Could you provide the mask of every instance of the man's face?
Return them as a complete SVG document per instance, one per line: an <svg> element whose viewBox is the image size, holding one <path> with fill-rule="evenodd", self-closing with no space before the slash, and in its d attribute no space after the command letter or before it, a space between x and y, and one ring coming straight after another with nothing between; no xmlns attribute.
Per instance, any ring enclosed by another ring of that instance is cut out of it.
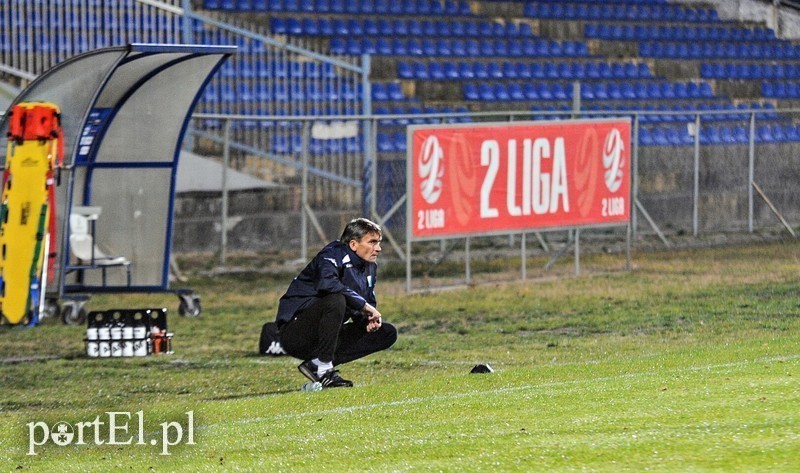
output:
<svg viewBox="0 0 800 473"><path fill-rule="evenodd" d="M352 240L349 243L350 248L361 258L369 262L375 262L377 259L381 251L381 236L373 231L365 235L360 241Z"/></svg>

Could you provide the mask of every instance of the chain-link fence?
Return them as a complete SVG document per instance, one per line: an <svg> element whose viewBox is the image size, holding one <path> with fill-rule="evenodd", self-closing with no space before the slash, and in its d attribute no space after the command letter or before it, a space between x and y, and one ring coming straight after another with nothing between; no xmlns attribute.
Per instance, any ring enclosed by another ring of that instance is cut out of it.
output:
<svg viewBox="0 0 800 473"><path fill-rule="evenodd" d="M376 220L387 230L387 252L401 257L405 234L405 193L407 148L404 129L410 123L496 122L538 119L570 119L575 113L543 112L534 117L528 111L479 114L468 113L307 118L290 119L302 133L301 145L283 153L251 153L249 149L236 148L230 138L203 150L216 159L226 155L233 169L247 169L253 161L264 167L289 168L284 172L277 172L269 190L222 192L229 197L225 208L219 195L183 195L178 208L176 249L180 251L211 251L266 250L289 247L304 252L336 237L346 220L363 214ZM800 152L796 128L797 110L740 109L735 112L708 111L698 113L615 111L613 116L633 116L634 200L634 234L657 235L667 243L671 235L714 233L724 231L744 232L781 228L780 214L790 228L800 217L800 185ZM363 179L353 174L347 175L353 205L343 207L340 202L313 198L322 194L319 186L326 180L343 178L326 175L315 159L314 139L345 140L366 126L376 135L374 147L363 150ZM246 120L268 122L267 128L286 118L244 116L198 115L197 120L220 120L222 124ZM341 132L322 139L313 130L340 128ZM582 117L610 116L606 113L583 112ZM395 140L389 148L384 142L388 133ZM315 183L308 179L312 175L320 178Z"/></svg>

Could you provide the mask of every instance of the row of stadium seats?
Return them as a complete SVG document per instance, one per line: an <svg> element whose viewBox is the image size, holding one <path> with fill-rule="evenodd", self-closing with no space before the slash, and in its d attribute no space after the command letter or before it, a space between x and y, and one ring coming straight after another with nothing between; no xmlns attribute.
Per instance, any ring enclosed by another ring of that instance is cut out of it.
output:
<svg viewBox="0 0 800 473"><path fill-rule="evenodd" d="M330 43L330 53L337 55L356 55L367 54L425 56L518 57L526 56L545 57L584 57L589 55L588 48L585 43L576 41L531 40L495 40L487 39L481 40L471 39L467 40L423 39L411 38L405 39L395 38L391 40L387 38L352 38L344 39L335 36Z"/></svg>
<svg viewBox="0 0 800 473"><path fill-rule="evenodd" d="M649 104L642 107L627 105L589 104L583 109L592 112L607 112L592 116L615 117L635 109L640 112L646 112L639 115L640 122L644 124L673 123L686 123L695 121L697 112L722 112L720 113L701 113L702 122L722 122L726 121L745 122L750 119L751 113L755 113L757 120L778 120L779 116L771 103L761 104L757 102L750 103L742 102L737 106L730 102L718 102L712 101L695 104L682 104L678 103L657 105ZM560 111L567 111L571 109L567 106ZM538 108L533 108L532 111L542 111ZM552 112L556 109L548 109Z"/></svg>
<svg viewBox="0 0 800 473"><path fill-rule="evenodd" d="M253 102L273 102L339 100L361 100L363 94L360 86L354 87L346 83L336 84L329 82L319 84L312 82L287 81L271 84L259 80L252 88L247 82L240 82L235 87L229 83L223 82L218 86L213 83L207 84L202 97L206 102L231 104ZM373 87L373 97L376 89L385 90L382 85L376 83ZM394 86L391 97L396 97ZM405 100L404 96L397 100Z"/></svg>
<svg viewBox="0 0 800 473"><path fill-rule="evenodd" d="M660 127L652 128L642 127L639 132L639 144L645 146L694 146L695 138L689 134L686 127L675 128L667 127ZM743 126L730 127L722 125L720 126L705 126L700 128L700 144L707 145L743 144L749 143L750 139L749 131ZM796 125L790 124L763 124L756 127L755 139L756 143L776 143L800 141L800 131Z"/></svg>
<svg viewBox="0 0 800 473"><path fill-rule="evenodd" d="M764 27L758 27L751 29L739 27L723 26L686 26L649 24L645 25L639 24L634 25L615 23L586 23L584 27L584 37L588 39L621 40L638 40L693 41L697 40L724 41L755 41L776 40L775 34L772 29Z"/></svg>
<svg viewBox="0 0 800 473"><path fill-rule="evenodd" d="M159 17L152 17L148 15L135 15L131 14L117 15L110 11L104 11L100 9L88 12L81 12L76 8L67 10L62 2L60 5L53 5L47 13L37 9L33 9L27 12L19 12L16 17L12 16L5 17L0 14L0 31L7 33L8 28L15 22L24 22L30 29L31 33L36 32L41 34L42 28L46 28L58 31L64 28L84 29L91 33L115 31L122 29L129 31L165 27L167 23L171 23L175 27L179 27L179 17L169 20Z"/></svg>
<svg viewBox="0 0 800 473"><path fill-rule="evenodd" d="M330 63L321 63L313 61L290 61L248 59L240 56L241 60L233 61L227 61L220 69L218 76L224 78L239 78L246 79L257 78L261 79L274 78L311 79L332 79L336 77L335 67Z"/></svg>
<svg viewBox="0 0 800 473"><path fill-rule="evenodd" d="M767 81L761 83L761 90L762 96L770 98L786 98L791 99L800 98L800 82L795 81L777 82L765 82Z"/></svg>
<svg viewBox="0 0 800 473"><path fill-rule="evenodd" d="M363 142L360 137L355 137L351 138L331 139L311 139L309 143L309 150L312 155L321 155L333 153L343 153L341 152L356 153L363 152ZM302 134L275 134L270 138L272 152L278 154L293 154L300 155L303 151Z"/></svg>
<svg viewBox="0 0 800 473"><path fill-rule="evenodd" d="M428 63L418 62L398 61L397 66L398 77L402 79L420 79L425 80L489 78L526 79L561 79L565 80L608 79L644 79L653 77L647 63L636 64L631 62L625 63L593 61L589 62L531 62L473 62L432 62Z"/></svg>
<svg viewBox="0 0 800 473"><path fill-rule="evenodd" d="M411 102L406 106L397 104L391 107L379 106L375 107L374 112L375 115L394 115L397 117L379 119L378 123L382 125L392 125L403 126L411 124L428 124L451 123L469 123L473 121L471 117L466 115L449 117L437 117L435 116L425 117L421 115L445 114L452 113L468 114L469 110L463 106L457 107L454 109L450 107L440 107L428 106L424 107L418 102Z"/></svg>
<svg viewBox="0 0 800 473"><path fill-rule="evenodd" d="M585 100L641 100L664 99L704 99L715 98L709 83L641 81L632 83L628 82L621 83L609 82L582 83L581 88L581 98ZM463 87L463 96L465 100L474 101L493 101L552 100L570 100L574 97L572 88L557 82L527 82L523 84L496 82L490 83L483 82L479 83L466 83Z"/></svg>
<svg viewBox="0 0 800 473"><path fill-rule="evenodd" d="M442 3L438 0L405 0L401 2L389 0L203 0L203 8L210 10L223 10L233 12L287 12L364 14L425 15L432 14L461 15L465 16L472 15L469 4L467 0L446 0Z"/></svg>
<svg viewBox="0 0 800 473"><path fill-rule="evenodd" d="M461 37L504 38L517 38L534 37L530 24L525 22L518 23L481 20L426 20L397 18L393 19L354 18L346 19L339 18L313 17L298 18L292 17L270 17L270 31L276 34L283 34L321 36L365 36L390 38L400 36L457 38Z"/></svg>
<svg viewBox="0 0 800 473"><path fill-rule="evenodd" d="M646 41L639 43L639 54L644 57L679 59L754 59L759 60L768 59L777 60L796 59L800 58L800 47L787 42L778 41L712 42L687 41L683 42L673 41L664 42L660 41Z"/></svg>
<svg viewBox="0 0 800 473"><path fill-rule="evenodd" d="M531 18L561 19L574 20L595 20L599 19L614 20L639 21L700 22L715 22L720 20L714 8L689 8L673 4L650 3L635 5L630 4L621 6L613 2L593 3L548 3L535 2L524 5L524 16Z"/></svg>
<svg viewBox="0 0 800 473"><path fill-rule="evenodd" d="M700 70L701 77L709 79L727 79L738 80L761 79L788 79L800 76L800 64L762 63L701 63Z"/></svg>

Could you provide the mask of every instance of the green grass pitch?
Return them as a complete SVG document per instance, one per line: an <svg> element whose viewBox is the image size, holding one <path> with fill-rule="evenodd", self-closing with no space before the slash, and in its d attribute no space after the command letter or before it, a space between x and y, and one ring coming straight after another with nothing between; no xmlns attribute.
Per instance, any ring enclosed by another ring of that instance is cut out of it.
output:
<svg viewBox="0 0 800 473"><path fill-rule="evenodd" d="M195 319L177 317L173 295L95 296L91 308L170 306L170 330L175 333L174 354L126 359L90 359L84 356L84 328L49 322L35 329L0 329L0 471L552 471L800 471L800 247L794 242L723 248L635 254L633 271L497 284L415 295L402 294L400 281L381 281L378 300L384 317L398 326L401 335L393 349L342 367L342 374L356 383L354 388L308 393L298 390L305 380L296 369L297 359L261 357L255 354L261 324L273 318L278 299L287 281L249 275L194 279L188 284L202 293L204 313ZM109 445L107 425L98 430L100 446L87 430L84 444L59 446L50 441L30 451L29 423L50 425L108 420L108 412L132 413L125 430L116 430L117 445ZM163 455L163 424L181 425L183 437ZM477 363L490 363L496 373L471 376L468 370ZM140 411L144 428L140 433L136 413Z"/></svg>

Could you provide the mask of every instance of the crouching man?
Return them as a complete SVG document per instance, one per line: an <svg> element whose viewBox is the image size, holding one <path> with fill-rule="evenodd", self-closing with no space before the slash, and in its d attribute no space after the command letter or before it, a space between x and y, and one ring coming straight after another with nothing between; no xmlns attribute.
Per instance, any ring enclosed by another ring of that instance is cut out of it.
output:
<svg viewBox="0 0 800 473"><path fill-rule="evenodd" d="M280 299L276 321L280 330L280 344L288 354L304 361L298 367L299 371L312 381L320 382L324 388L353 386L352 382L342 378L335 367L390 347L397 340L397 329L392 325L384 322L378 309L374 290L377 273L376 261L381 251L382 232L379 226L368 219L358 217L347 224L339 241L332 242L322 249L290 284L286 292Z"/></svg>

